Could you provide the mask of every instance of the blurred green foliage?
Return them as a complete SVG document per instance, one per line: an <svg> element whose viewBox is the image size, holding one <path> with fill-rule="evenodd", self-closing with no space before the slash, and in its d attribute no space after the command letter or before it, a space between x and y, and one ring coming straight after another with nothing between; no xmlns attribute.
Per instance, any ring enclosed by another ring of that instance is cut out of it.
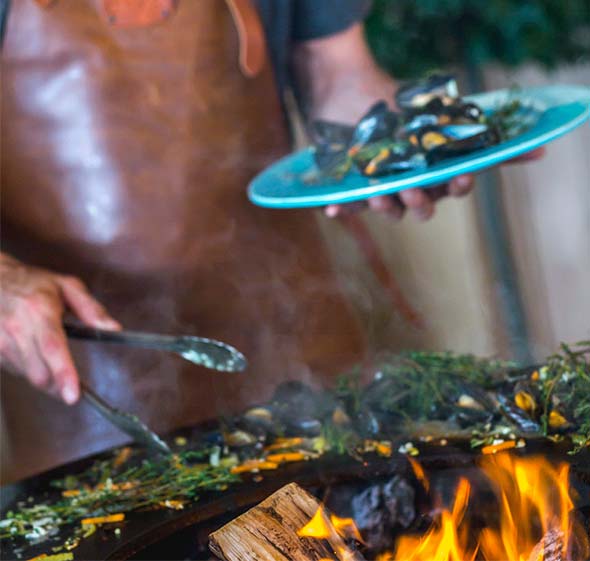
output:
<svg viewBox="0 0 590 561"><path fill-rule="evenodd" d="M377 58L383 67L398 77L412 77L421 75L433 69L455 64L479 65L493 62L513 66L532 61L550 68L561 62L590 61L590 0L374 0L373 8L367 20L367 36Z"/></svg>

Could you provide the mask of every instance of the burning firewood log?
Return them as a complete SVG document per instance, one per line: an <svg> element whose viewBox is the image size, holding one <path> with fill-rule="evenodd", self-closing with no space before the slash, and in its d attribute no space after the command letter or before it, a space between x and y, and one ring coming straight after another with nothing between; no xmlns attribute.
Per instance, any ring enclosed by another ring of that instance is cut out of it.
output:
<svg viewBox="0 0 590 561"><path fill-rule="evenodd" d="M563 551L564 537L562 532L558 530L550 530L539 542L535 547L529 556L528 561L566 561Z"/></svg>
<svg viewBox="0 0 590 561"><path fill-rule="evenodd" d="M211 534L209 538L209 547L215 555L224 561L242 561L246 560L269 561L364 561L363 557L348 543L330 522L330 515L321 505L317 499L296 484L292 483L280 489L258 505ZM307 533L302 531L314 519L320 519L320 528Z"/></svg>

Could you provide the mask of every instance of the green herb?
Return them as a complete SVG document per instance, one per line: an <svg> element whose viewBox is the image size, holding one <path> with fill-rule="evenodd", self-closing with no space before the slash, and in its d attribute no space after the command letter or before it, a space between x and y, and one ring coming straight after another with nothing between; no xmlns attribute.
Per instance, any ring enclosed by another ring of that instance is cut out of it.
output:
<svg viewBox="0 0 590 561"><path fill-rule="evenodd" d="M571 453L575 453L590 445L590 341L584 341L573 345L562 344L559 352L549 357L546 364L539 372L539 381L543 404L542 421L543 433L546 437L552 432L549 422L551 411L558 411L576 425L577 429L572 436L575 446Z"/></svg>
<svg viewBox="0 0 590 561"><path fill-rule="evenodd" d="M517 365L510 362L480 359L470 355L461 355L445 352L408 352L393 356L383 361L378 368L377 382L367 389L362 398L370 409L398 414L402 417L414 421L432 420L437 418L437 412L452 405L467 385L474 385L483 388L490 388L499 380L504 379L509 371Z"/></svg>
<svg viewBox="0 0 590 561"><path fill-rule="evenodd" d="M490 113L485 116L484 121L489 127L497 132L501 141L509 140L525 132L534 126L538 121L540 113L533 105L523 100L520 88L514 87L509 90L506 100L501 103Z"/></svg>
<svg viewBox="0 0 590 561"><path fill-rule="evenodd" d="M193 463L194 458L201 458L205 452L188 451L157 461L144 460L133 467L114 468L112 460L98 461L86 472L77 477L80 487L72 487L74 479L70 476L53 483L54 487L70 491L77 489L79 493L30 507L25 507L14 513L9 512L4 520L0 521L0 539L18 536L23 536L30 540L41 538L48 535L57 528L67 525L79 523L83 518L92 517L155 507L163 508L168 500L189 503L197 500L200 492L207 490L221 490L240 479L230 472L232 466L225 463L215 466Z"/></svg>

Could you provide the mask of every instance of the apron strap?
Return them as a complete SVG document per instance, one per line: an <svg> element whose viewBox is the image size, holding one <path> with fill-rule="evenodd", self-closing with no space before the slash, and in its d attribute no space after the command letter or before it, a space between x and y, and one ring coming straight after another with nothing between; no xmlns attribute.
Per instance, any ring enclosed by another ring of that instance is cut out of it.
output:
<svg viewBox="0 0 590 561"><path fill-rule="evenodd" d="M251 0L226 0L238 33L239 43L239 63L241 71L247 78L252 78L258 75L264 67L266 60L266 44L264 30L258 13ZM123 27L138 27L150 25L160 22L170 15L174 8L177 0L102 0L102 5L111 24ZM49 8L56 0L35 0L42 8ZM187 1L199 1L197 0L183 0Z"/></svg>
<svg viewBox="0 0 590 561"><path fill-rule="evenodd" d="M263 27L258 13L251 0L226 0L238 32L240 47L239 63L242 73L247 77L254 77L260 73L264 66L266 61L266 42Z"/></svg>

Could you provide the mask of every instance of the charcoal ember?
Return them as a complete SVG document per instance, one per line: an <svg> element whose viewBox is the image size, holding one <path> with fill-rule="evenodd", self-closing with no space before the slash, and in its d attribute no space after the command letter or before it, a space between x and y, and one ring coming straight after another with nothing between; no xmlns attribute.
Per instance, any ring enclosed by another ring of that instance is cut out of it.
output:
<svg viewBox="0 0 590 561"><path fill-rule="evenodd" d="M414 489L406 480L397 476L388 481L383 487L382 492L385 506L390 515L389 519L390 523L407 528L414 520L416 515L416 511L414 503Z"/></svg>
<svg viewBox="0 0 590 561"><path fill-rule="evenodd" d="M386 482L372 485L353 497L351 501L353 518L362 534L367 546L371 550L381 550L392 545L396 527L408 528L416 518L415 497L415 492L412 486L403 478L397 475Z"/></svg>

